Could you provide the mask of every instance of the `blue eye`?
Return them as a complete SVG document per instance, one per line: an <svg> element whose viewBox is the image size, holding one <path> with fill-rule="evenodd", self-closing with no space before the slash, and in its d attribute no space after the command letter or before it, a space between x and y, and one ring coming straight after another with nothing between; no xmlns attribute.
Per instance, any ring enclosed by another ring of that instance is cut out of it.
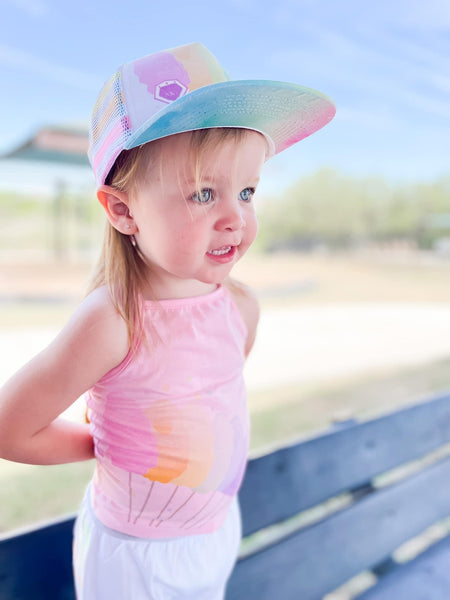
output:
<svg viewBox="0 0 450 600"><path fill-rule="evenodd" d="M249 202L252 198L255 192L255 188L247 187L249 188L246 188L240 192L239 197L242 201L247 202Z"/></svg>
<svg viewBox="0 0 450 600"><path fill-rule="evenodd" d="M213 197L213 192L211 188L205 188L197 192L193 193L191 197L192 200L196 202L205 204L209 202L210 202Z"/></svg>

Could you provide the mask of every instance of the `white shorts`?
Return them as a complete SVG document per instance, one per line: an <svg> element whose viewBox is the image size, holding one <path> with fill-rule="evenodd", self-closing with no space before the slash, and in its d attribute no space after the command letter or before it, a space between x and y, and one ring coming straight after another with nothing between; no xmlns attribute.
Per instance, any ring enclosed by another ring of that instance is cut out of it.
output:
<svg viewBox="0 0 450 600"><path fill-rule="evenodd" d="M88 490L75 524L73 561L77 600L223 600L227 581L237 558L241 540L241 520L237 497L233 500L227 518L220 529L212 533L164 539L152 539L138 538L117 532L103 525L93 513Z"/></svg>

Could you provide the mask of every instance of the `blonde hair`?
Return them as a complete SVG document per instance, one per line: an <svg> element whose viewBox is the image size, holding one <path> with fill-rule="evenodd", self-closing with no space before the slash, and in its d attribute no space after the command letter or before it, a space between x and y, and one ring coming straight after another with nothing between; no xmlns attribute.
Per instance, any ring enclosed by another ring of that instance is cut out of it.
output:
<svg viewBox="0 0 450 600"><path fill-rule="evenodd" d="M133 348L142 338L143 332L142 313L142 292L149 284L149 276L151 268L137 248L132 245L130 236L119 232L107 221L101 253L89 287L89 292L106 284L116 309L125 321L127 326L130 344ZM122 151L108 175L105 183L120 191L125 191L132 195L135 191L137 185L149 173L149 166L156 166L158 154L162 161L163 156L155 146L156 141L134 149ZM249 130L236 128L214 128L199 130L182 134L190 136L190 146L196 182L201 182L201 166L204 157L212 152L218 145L230 141L240 144Z"/></svg>

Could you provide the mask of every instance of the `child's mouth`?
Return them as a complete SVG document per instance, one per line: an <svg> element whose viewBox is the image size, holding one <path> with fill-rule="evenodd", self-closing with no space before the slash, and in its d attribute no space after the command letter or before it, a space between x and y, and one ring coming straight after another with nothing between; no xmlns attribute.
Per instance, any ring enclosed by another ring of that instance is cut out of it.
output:
<svg viewBox="0 0 450 600"><path fill-rule="evenodd" d="M208 251L207 256L214 261L220 263L227 263L233 260L236 252L236 246L225 246L220 248Z"/></svg>
<svg viewBox="0 0 450 600"><path fill-rule="evenodd" d="M219 249L209 251L208 254L210 254L214 256L221 256L227 254L231 251L233 247L231 246L227 246Z"/></svg>

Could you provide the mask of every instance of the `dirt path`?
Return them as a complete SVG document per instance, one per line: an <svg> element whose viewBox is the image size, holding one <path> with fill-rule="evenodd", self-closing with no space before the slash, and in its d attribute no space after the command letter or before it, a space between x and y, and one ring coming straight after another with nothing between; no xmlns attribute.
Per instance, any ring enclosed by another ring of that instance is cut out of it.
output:
<svg viewBox="0 0 450 600"><path fill-rule="evenodd" d="M443 304L341 304L293 309L269 309L263 313L256 343L246 368L247 383L250 389L262 389L290 383L326 383L340 378L423 364L450 356L450 306Z"/></svg>

